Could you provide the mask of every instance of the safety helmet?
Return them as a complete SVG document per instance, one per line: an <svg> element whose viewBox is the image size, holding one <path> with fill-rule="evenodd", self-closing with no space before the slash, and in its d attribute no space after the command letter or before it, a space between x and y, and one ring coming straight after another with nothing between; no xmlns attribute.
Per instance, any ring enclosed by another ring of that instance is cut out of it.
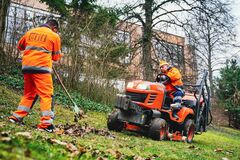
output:
<svg viewBox="0 0 240 160"><path fill-rule="evenodd" d="M160 69L163 65L169 65L169 63L165 62L167 61L161 60L159 61L159 65Z"/></svg>

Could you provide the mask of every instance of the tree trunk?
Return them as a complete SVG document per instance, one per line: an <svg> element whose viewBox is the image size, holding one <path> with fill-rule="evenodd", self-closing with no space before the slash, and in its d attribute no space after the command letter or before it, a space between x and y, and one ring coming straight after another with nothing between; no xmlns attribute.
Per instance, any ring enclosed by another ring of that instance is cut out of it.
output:
<svg viewBox="0 0 240 160"><path fill-rule="evenodd" d="M145 11L145 15L146 21L144 26L143 24L143 35L142 44L143 42L142 49L142 57L143 75L143 79L148 80L153 80L153 74L152 63L151 52L151 48L152 30L152 12L153 0L145 0L145 4L144 7Z"/></svg>
<svg viewBox="0 0 240 160"><path fill-rule="evenodd" d="M214 97L214 89L213 76L212 70L209 70L209 80L210 86L211 96Z"/></svg>
<svg viewBox="0 0 240 160"><path fill-rule="evenodd" d="M209 76L210 90L210 94L213 98L214 96L214 90L213 75L212 60L212 55L213 49L212 51L213 46L212 45L212 41L213 41L211 37L211 28L209 23L207 20L207 26L210 26L207 29L207 38L208 42L207 40L208 48L208 68Z"/></svg>
<svg viewBox="0 0 240 160"><path fill-rule="evenodd" d="M5 28L6 19L8 7L10 6L10 0L1 0L0 5L0 45L3 41L3 36Z"/></svg>

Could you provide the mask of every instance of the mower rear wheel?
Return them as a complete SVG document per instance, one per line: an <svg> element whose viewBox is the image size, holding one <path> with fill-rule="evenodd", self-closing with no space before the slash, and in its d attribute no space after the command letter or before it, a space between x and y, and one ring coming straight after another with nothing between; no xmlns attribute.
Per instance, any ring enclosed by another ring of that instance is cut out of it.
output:
<svg viewBox="0 0 240 160"><path fill-rule="evenodd" d="M191 143L193 140L195 132L195 125L193 120L191 119L187 119L184 124L183 136L186 136L186 142Z"/></svg>
<svg viewBox="0 0 240 160"><path fill-rule="evenodd" d="M108 117L107 126L109 130L111 130L118 131L118 132L122 131L124 127L124 123L122 122L118 119L117 118L120 111L120 110L117 109L113 111Z"/></svg>
<svg viewBox="0 0 240 160"><path fill-rule="evenodd" d="M167 130L167 123L164 119L160 118L154 118L150 124L149 133L149 137L155 140L160 140L160 141L165 139L166 138Z"/></svg>

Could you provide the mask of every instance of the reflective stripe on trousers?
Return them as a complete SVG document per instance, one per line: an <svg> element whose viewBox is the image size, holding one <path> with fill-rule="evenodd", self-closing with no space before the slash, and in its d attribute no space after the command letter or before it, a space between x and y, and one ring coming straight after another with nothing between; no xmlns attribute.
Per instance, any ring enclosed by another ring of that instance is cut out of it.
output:
<svg viewBox="0 0 240 160"><path fill-rule="evenodd" d="M42 116L45 117L49 117L54 118L54 112L52 111L42 111Z"/></svg>
<svg viewBox="0 0 240 160"><path fill-rule="evenodd" d="M54 117L54 113L51 111L52 105L53 86L51 74L24 74L24 95L22 98L17 111L14 112L13 116L19 119L25 118L24 117L28 114L36 96L37 94L40 98L40 106L42 113L43 116L41 118L41 124L46 125L45 120L47 120L47 124L50 124L48 120L52 119Z"/></svg>

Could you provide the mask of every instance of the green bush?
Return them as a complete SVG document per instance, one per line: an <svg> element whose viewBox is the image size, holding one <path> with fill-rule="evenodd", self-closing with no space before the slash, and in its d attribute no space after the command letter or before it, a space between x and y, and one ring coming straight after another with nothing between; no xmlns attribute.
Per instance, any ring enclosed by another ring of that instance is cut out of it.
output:
<svg viewBox="0 0 240 160"><path fill-rule="evenodd" d="M15 65L13 66L9 66L7 70L3 73L4 72L0 72L2 73L0 77L0 84L6 85L9 88L11 88L15 90L22 91L23 89L23 79L20 66ZM82 107L82 109L87 110L93 110L103 112L108 112L111 110L111 106L104 104L94 102L91 100L87 98L83 98L81 93L84 91L70 91L70 93L72 96L77 105ZM68 106L72 105L71 102L59 84L55 84L55 95L56 102L60 103L61 104L68 105ZM104 95L100 90L94 90L95 94L96 93L93 97L95 96L95 99L101 100L102 99L100 96Z"/></svg>
<svg viewBox="0 0 240 160"><path fill-rule="evenodd" d="M76 92L70 92L70 94L77 105L78 106L85 110L93 110L101 112L107 112L111 111L111 106L110 106L103 104L95 102L89 99L83 98L80 93ZM56 88L55 86L55 98L57 103L60 103L68 106L72 106L72 103L64 92L60 87L61 86L57 86Z"/></svg>
<svg viewBox="0 0 240 160"><path fill-rule="evenodd" d="M220 101L223 101L224 105L225 103L225 108L228 109L229 117L229 122L230 126L240 129L240 75L240 68L238 65L236 60L227 60L226 65L225 67L220 70L220 78L217 79L217 95Z"/></svg>
<svg viewBox="0 0 240 160"><path fill-rule="evenodd" d="M230 126L235 128L240 129L240 106L239 106L235 104L230 101L226 101L225 106L225 107L228 111L229 117L229 122Z"/></svg>

